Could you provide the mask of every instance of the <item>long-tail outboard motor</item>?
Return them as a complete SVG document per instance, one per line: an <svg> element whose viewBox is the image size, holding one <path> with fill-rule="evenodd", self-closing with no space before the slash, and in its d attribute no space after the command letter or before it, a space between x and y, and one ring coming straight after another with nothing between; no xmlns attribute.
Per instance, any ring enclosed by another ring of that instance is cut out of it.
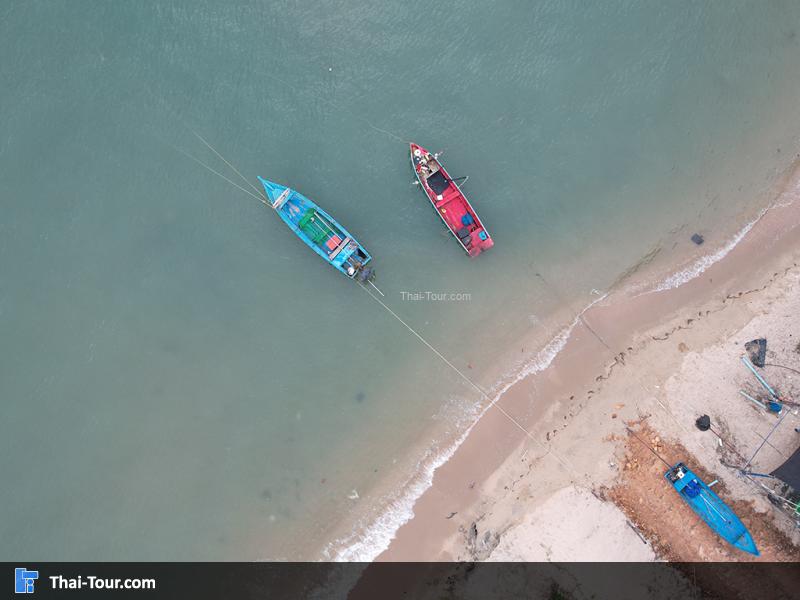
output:
<svg viewBox="0 0 800 600"><path fill-rule="evenodd" d="M356 277L357 281L361 283L366 283L375 279L375 270L367 266L363 267L357 272Z"/></svg>

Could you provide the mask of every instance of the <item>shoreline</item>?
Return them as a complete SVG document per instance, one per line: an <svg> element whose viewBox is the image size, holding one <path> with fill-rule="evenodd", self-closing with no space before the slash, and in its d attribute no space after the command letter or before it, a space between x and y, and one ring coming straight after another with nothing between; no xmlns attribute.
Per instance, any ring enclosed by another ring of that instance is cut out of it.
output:
<svg viewBox="0 0 800 600"><path fill-rule="evenodd" d="M748 262L740 257L748 247L762 243L765 239L785 242L800 221L794 197L800 189L800 170L796 163L779 181L768 205L711 253L687 258L669 275L662 274L647 286L637 279L623 281L621 288L595 299L568 325L561 328L539 352L510 381L502 379L492 391L493 403L482 407L477 418L453 441L434 456L421 460L418 472L407 479L401 493L386 501L386 510L370 524L361 523L360 531L351 530L350 536L338 535L322 555L328 560L424 560L453 558L444 548L443 540L456 537L465 525L457 516L473 510L505 461L517 451L526 434L512 426L491 404L500 402L513 408L513 413L531 432L558 415L565 421L570 410L563 411L565 399L550 404L534 400L557 388L558 372L575 360L598 367L611 361L610 372L621 358L611 348L625 349L623 340L654 324L658 319L641 319L636 327L628 327L620 334L618 326L605 331L605 322L618 304L652 304L646 312L660 316L677 312L698 301L694 296L704 274L719 283L701 291L701 295L720 291L743 277L731 273ZM445 516L457 514L449 519L434 515L435 499L461 496ZM449 471L460 472L459 463L471 462L469 484L455 484ZM543 432L542 442L548 445L555 432ZM549 452L543 446L535 449L544 457ZM591 360L593 354L603 355L603 361ZM650 275L645 268L637 276ZM792 218L786 218L786 211L792 212ZM778 219L775 211L783 211Z"/></svg>

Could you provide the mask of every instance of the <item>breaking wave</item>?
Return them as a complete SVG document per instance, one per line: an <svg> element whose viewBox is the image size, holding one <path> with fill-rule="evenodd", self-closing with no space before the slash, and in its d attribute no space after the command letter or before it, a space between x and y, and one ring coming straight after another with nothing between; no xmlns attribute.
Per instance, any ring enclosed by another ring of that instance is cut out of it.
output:
<svg viewBox="0 0 800 600"><path fill-rule="evenodd" d="M724 246L713 253L701 257L696 260L688 267L672 274L644 293L650 293L663 291L679 287L698 277L714 264L720 261L732 251L746 236L759 221L770 211L776 208L785 208L794 203L800 196L800 180L796 180L791 188L784 190L779 201L762 209L757 217L742 227Z"/></svg>
<svg viewBox="0 0 800 600"><path fill-rule="evenodd" d="M585 307L568 326L563 327L534 357L515 372L503 378L492 392L494 399L485 406L475 405L472 412L466 415L470 424L463 431L446 449L430 451L421 459L413 473L394 496L387 499L380 515L368 522L357 524L349 535L329 543L323 553L324 560L340 561L370 562L388 548L397 531L414 516L414 507L417 501L432 485L436 470L447 462L464 442L486 412L492 408L512 386L529 376L547 369L566 344L575 328L587 310L607 297L604 293Z"/></svg>

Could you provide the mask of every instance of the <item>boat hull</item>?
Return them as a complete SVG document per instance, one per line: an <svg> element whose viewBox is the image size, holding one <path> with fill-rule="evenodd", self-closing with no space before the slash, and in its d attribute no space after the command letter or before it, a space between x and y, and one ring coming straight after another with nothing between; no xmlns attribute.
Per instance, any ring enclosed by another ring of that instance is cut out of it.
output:
<svg viewBox="0 0 800 600"><path fill-rule="evenodd" d="M277 183L258 177L263 186L268 202L292 231L309 247L326 262L349 278L364 281L371 280L374 276L373 268L366 266L372 261L372 257L356 239L337 221L314 202L297 191Z"/></svg>
<svg viewBox="0 0 800 600"><path fill-rule="evenodd" d="M466 253L470 256L476 256L492 247L494 242L473 208L460 188L452 179L436 156L417 144L411 142L410 147L411 164L418 181L434 209Z"/></svg>
<svg viewBox="0 0 800 600"><path fill-rule="evenodd" d="M760 554L752 537L747 529L735 513L696 475L682 463L678 463L665 473L665 477L681 497L706 524L719 536L738 549L756 556Z"/></svg>

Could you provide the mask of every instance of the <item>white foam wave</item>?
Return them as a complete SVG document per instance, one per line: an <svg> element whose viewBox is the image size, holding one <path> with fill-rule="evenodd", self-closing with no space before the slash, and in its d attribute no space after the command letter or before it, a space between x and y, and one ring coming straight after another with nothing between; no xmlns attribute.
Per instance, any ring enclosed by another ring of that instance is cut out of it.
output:
<svg viewBox="0 0 800 600"><path fill-rule="evenodd" d="M370 562L387 549L399 529L414 516L414 507L418 499L431 487L436 470L447 462L463 443L486 412L492 408L512 386L529 376L547 369L566 344L573 330L587 310L607 297L604 293L584 308L569 325L565 327L538 352L533 359L499 383L493 400L483 407L475 405L477 413L472 415L471 423L450 446L438 452L430 450L418 464L414 473L395 496L386 500L381 514L370 523L359 523L350 534L329 544L323 552L325 560L342 561Z"/></svg>
<svg viewBox="0 0 800 600"><path fill-rule="evenodd" d="M663 291L676 288L698 277L710 267L717 262L723 259L729 252L735 248L767 211L762 211L758 217L744 226L731 240L721 248L712 254L704 255L698 259L688 267L669 276L662 281L647 293Z"/></svg>
<svg viewBox="0 0 800 600"><path fill-rule="evenodd" d="M724 246L713 253L701 257L686 268L672 274L660 282L650 290L643 292L645 294L669 290L679 287L700 276L710 267L724 258L741 242L757 223L772 209L789 207L796 200L800 191L800 179L793 187L786 190L781 196L781 200L761 210L757 217L740 229Z"/></svg>

